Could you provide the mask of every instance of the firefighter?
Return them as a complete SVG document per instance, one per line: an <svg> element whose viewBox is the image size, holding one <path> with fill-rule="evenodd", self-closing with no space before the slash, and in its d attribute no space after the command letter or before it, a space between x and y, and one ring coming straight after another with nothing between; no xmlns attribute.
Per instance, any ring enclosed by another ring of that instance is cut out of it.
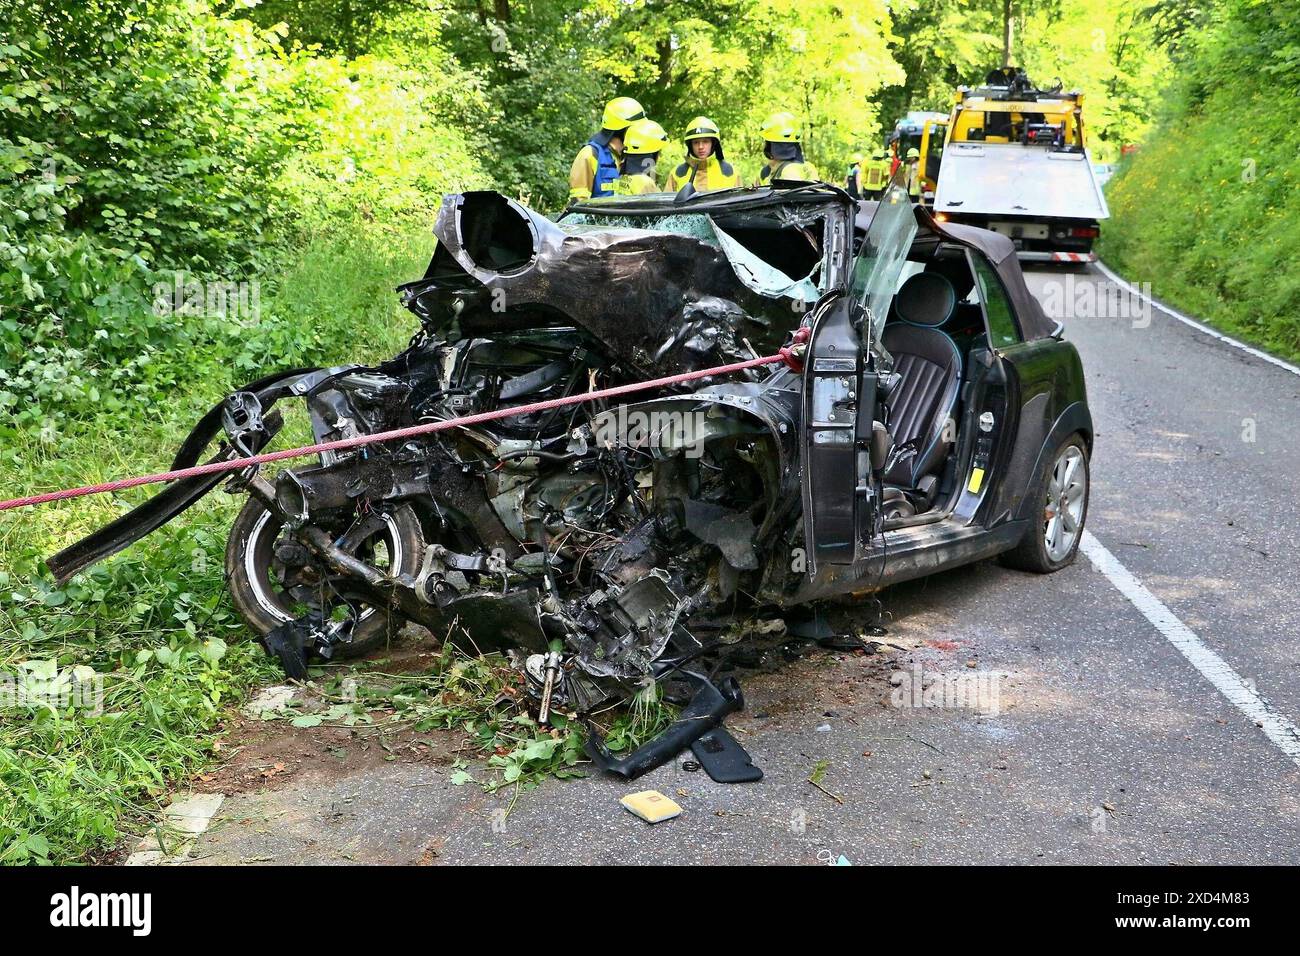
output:
<svg viewBox="0 0 1300 956"><path fill-rule="evenodd" d="M801 143L801 135L797 119L790 112L777 112L768 117L763 125L764 155L767 160L755 185L767 185L770 181L778 179L811 182L819 181L818 173L812 164L804 161Z"/></svg>
<svg viewBox="0 0 1300 956"><path fill-rule="evenodd" d="M872 200L877 200L882 196L890 177L890 163L887 151L883 149L876 149L872 154L861 174L861 180L863 197Z"/></svg>
<svg viewBox="0 0 1300 956"><path fill-rule="evenodd" d="M713 121L703 116L698 116L688 124L684 137L687 158L670 172L665 188L669 192L676 192L690 182L696 192L701 192L741 186L740 176L732 164L725 161L719 128Z"/></svg>
<svg viewBox="0 0 1300 956"><path fill-rule="evenodd" d="M863 158L862 153L856 153L852 155L846 178L846 191L854 200L863 198L861 177Z"/></svg>
<svg viewBox="0 0 1300 956"><path fill-rule="evenodd" d="M906 151L906 178L908 193L915 200L919 200L921 193L919 162L920 155L918 148L912 147Z"/></svg>
<svg viewBox="0 0 1300 956"><path fill-rule="evenodd" d="M625 132L632 123L645 117L644 109L636 100L629 97L618 97L608 102L603 112L602 127L578 152L569 172L570 199L584 199L611 195L611 185L620 175L619 161L623 150Z"/></svg>
<svg viewBox="0 0 1300 956"><path fill-rule="evenodd" d="M668 146L667 134L659 124L649 119L641 119L631 124L625 132L621 165L622 173L611 185L611 192L616 195L638 195L657 192L656 177L656 165L660 152Z"/></svg>

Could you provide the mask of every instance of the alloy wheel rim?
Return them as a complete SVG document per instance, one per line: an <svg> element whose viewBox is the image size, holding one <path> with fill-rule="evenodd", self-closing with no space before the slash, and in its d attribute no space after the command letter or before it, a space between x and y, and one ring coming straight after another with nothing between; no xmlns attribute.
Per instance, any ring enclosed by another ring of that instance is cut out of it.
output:
<svg viewBox="0 0 1300 956"><path fill-rule="evenodd" d="M257 544L262 535L269 533L278 534L280 528L277 523L272 532L267 529L273 517L271 511L264 511L257 519L249 536L249 542L244 552L244 570L246 578L250 583L254 598L263 610L282 623L286 623L295 619L295 615L286 611L278 602L256 560ZM404 559L404 553L401 536L394 519L387 513L380 516L385 526L383 541L389 553L388 567L396 569L401 567ZM354 622L359 624L373 615L375 608L366 605Z"/></svg>
<svg viewBox="0 0 1300 956"><path fill-rule="evenodd" d="M1044 510L1044 541L1048 555L1054 563L1063 560L1075 546L1082 531L1084 509L1087 497L1087 472L1082 451L1072 444L1058 456L1049 479Z"/></svg>

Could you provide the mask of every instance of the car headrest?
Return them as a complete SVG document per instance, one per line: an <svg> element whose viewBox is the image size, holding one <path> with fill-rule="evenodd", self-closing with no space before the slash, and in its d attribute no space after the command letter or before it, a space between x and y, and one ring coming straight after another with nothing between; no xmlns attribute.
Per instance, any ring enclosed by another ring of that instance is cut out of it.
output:
<svg viewBox="0 0 1300 956"><path fill-rule="evenodd" d="M951 316L956 304L956 294L950 281L944 276L935 273L921 272L908 278L895 296L894 305L896 314L900 320L915 325L934 327L942 326Z"/></svg>

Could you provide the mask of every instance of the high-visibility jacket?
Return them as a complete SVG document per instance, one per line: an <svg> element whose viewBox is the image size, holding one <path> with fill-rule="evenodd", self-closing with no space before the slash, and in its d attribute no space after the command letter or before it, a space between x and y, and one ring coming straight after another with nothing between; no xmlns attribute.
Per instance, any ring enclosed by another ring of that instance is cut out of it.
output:
<svg viewBox="0 0 1300 956"><path fill-rule="evenodd" d="M697 192L701 192L741 186L741 177L732 164L711 154L704 161L691 156L671 170L664 190L668 192L676 192L690 182Z"/></svg>
<svg viewBox="0 0 1300 956"><path fill-rule="evenodd" d="M769 164L764 166L760 172L756 185L765 185L771 179L791 180L795 181L816 182L820 181L816 169L811 163L792 160L779 162L774 168Z"/></svg>
<svg viewBox="0 0 1300 956"><path fill-rule="evenodd" d="M612 195L610 186L620 175L618 158L609 146L593 137L578 151L569 174L570 198L583 199Z"/></svg>
<svg viewBox="0 0 1300 956"><path fill-rule="evenodd" d="M919 159L907 164L906 171L907 186L909 195L913 197L921 196L919 164Z"/></svg>
<svg viewBox="0 0 1300 956"><path fill-rule="evenodd" d="M641 195L658 191L654 178L644 174L625 174L616 179L611 185L611 192L615 195Z"/></svg>
<svg viewBox="0 0 1300 956"><path fill-rule="evenodd" d="M846 176L845 185L846 190L851 197L855 199L861 199L861 166L857 163L853 163L848 168Z"/></svg>
<svg viewBox="0 0 1300 956"><path fill-rule="evenodd" d="M864 163L860 179L864 191L879 191L885 188L889 179L889 162L886 158L881 160L870 160Z"/></svg>

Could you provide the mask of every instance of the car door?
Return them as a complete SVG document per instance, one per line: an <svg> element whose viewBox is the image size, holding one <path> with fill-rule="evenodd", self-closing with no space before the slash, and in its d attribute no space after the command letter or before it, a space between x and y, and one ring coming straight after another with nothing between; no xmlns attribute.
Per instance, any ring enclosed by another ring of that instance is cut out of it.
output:
<svg viewBox="0 0 1300 956"><path fill-rule="evenodd" d="M972 440L969 464L963 479L963 492L956 509L958 518L969 519L991 495L990 489L1000 485L1000 467L1005 457L1005 444L1014 433L1018 416L1007 395L1016 385L1008 376L1009 369L1014 376L1014 366L1003 361L1003 350L1020 341L1020 334L1010 302L993 269L982 252L968 247L967 260L976 281L973 292L982 312L985 335L970 348L964 373L963 400L969 409L965 417Z"/></svg>
<svg viewBox="0 0 1300 956"><path fill-rule="evenodd" d="M896 177L881 199L854 261L847 292L829 301L814 314L805 360L802 401L802 484L806 554L809 574L815 574L818 564L849 565L865 556L877 531L879 480L872 467L870 449L876 414L877 387L883 355L872 347L877 343L911 242L917 231L916 217L900 177Z"/></svg>
<svg viewBox="0 0 1300 956"><path fill-rule="evenodd" d="M978 437L973 468L985 470L984 484L993 503L983 514L991 526L1017 514L1060 404L1054 395L1059 370L1063 367L1058 352L1069 347L1055 338L1025 339L1013 303L996 270L981 251L970 249L969 253L984 309L989 351L979 362L986 367L981 376L985 399L1002 407L1001 415L992 407L992 426Z"/></svg>

